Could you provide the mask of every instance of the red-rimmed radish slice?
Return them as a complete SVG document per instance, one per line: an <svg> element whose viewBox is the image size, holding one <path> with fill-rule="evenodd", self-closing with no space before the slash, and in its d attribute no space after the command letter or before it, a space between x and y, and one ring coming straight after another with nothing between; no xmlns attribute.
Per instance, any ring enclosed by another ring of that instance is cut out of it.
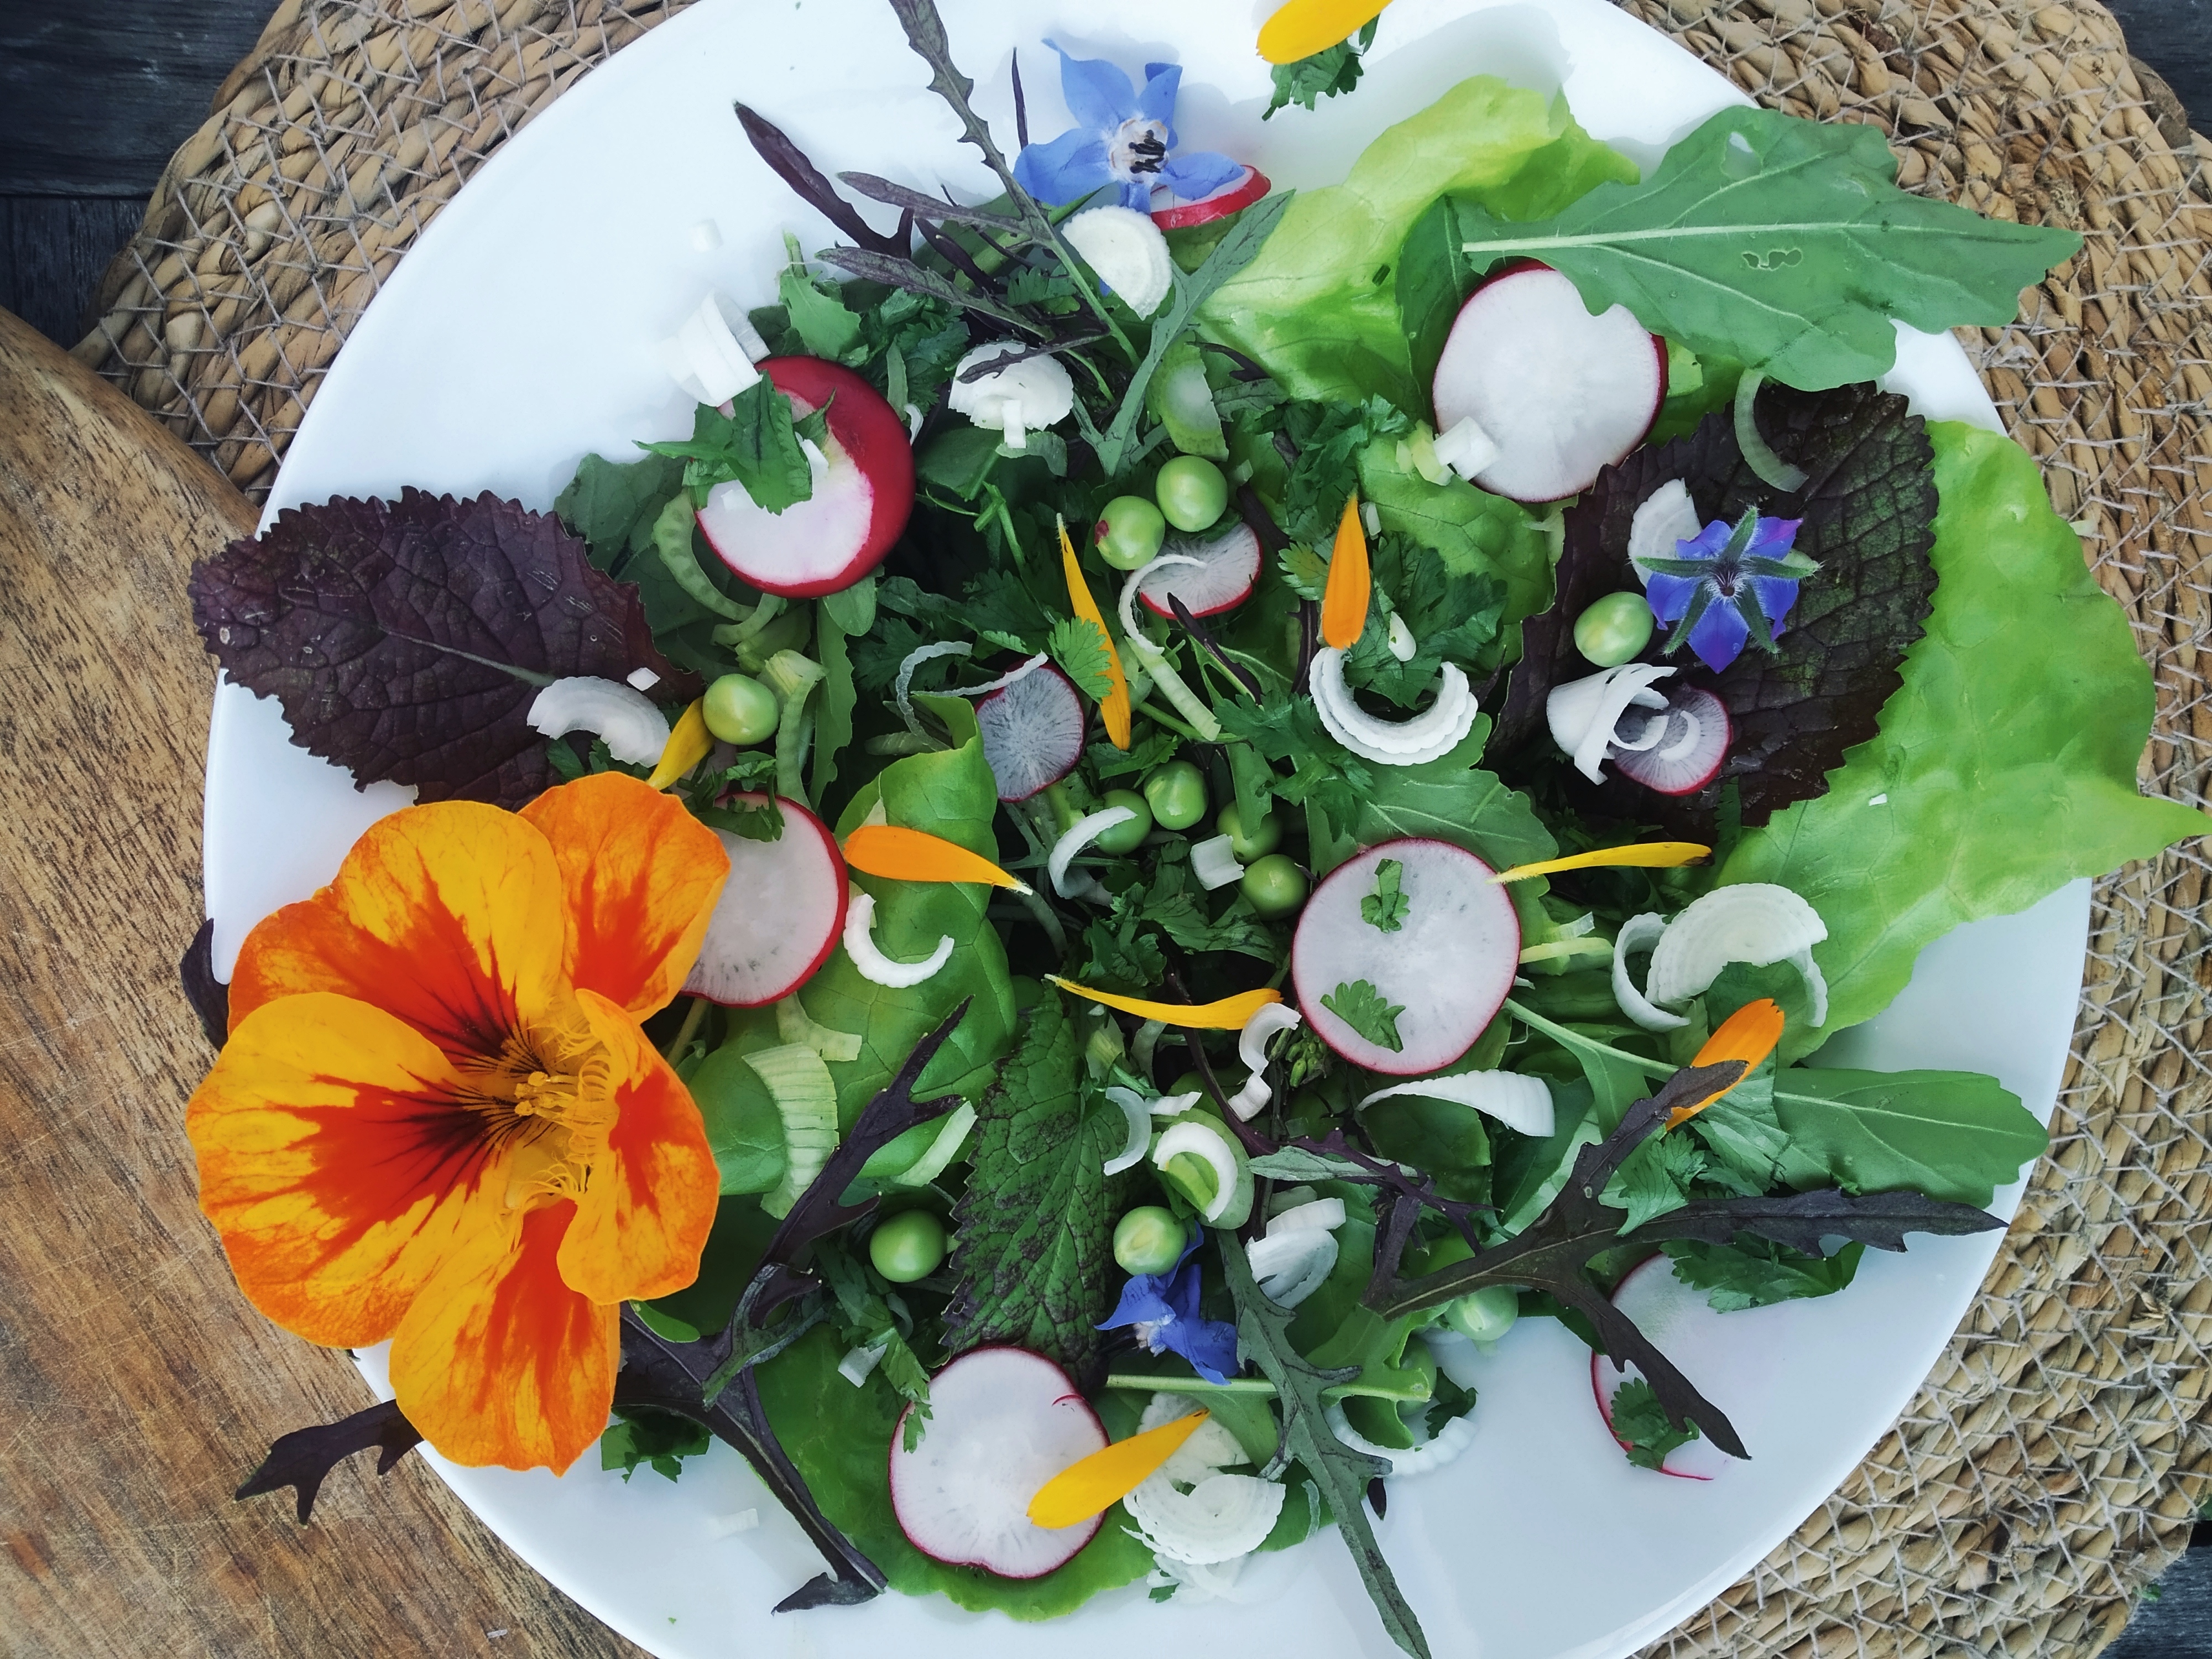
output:
<svg viewBox="0 0 2212 1659"><path fill-rule="evenodd" d="M1386 842L1350 858L1317 884L1301 915L1291 954L1294 989L1305 1018L1332 1049L1358 1065L1390 1076L1419 1076L1438 1069L1461 1056L1492 1021L1511 987L1521 945L1521 928L1512 904L1486 861L1451 843L1422 837ZM1397 1050L1363 1036L1322 1001L1343 984L1370 982L1387 1004L1396 1006ZM1360 902L1376 890L1376 866L1386 859L1398 860L1400 890L1408 901L1399 929L1387 933L1366 920Z"/></svg>
<svg viewBox="0 0 2212 1659"><path fill-rule="evenodd" d="M1463 305L1439 359L1432 386L1437 429L1445 433L1468 417L1495 441L1499 452L1472 480L1484 489L1528 503L1553 501L1586 490L1603 467L1624 458L1649 432L1666 392L1666 349L1622 305L1591 316L1571 279L1542 264L1521 261L1487 280Z"/></svg>
<svg viewBox="0 0 2212 1659"><path fill-rule="evenodd" d="M1775 1370L1777 1341L1771 1310L1750 1310L1723 1314L1712 1310L1705 1291L1687 1285L1675 1276L1671 1258L1660 1254L1642 1263L1623 1278L1610 1299L1620 1310L1710 1398L1726 1409L1716 1389L1725 1382L1728 1398L1741 1400L1756 1395ZM1684 1479L1707 1480L1719 1475L1737 1461L1700 1437L1666 1455L1661 1472ZM1642 1374L1632 1365L1623 1368L1601 1353L1592 1353L1590 1382L1598 1411L1611 1431L1613 1396L1622 1383Z"/></svg>
<svg viewBox="0 0 2212 1659"><path fill-rule="evenodd" d="M747 1007L769 1005L796 990L821 968L842 935L846 914L848 882L845 862L830 829L803 805L779 797L784 830L774 842L750 839L720 830L715 831L730 860L730 872L684 991L726 1006ZM730 798L732 804L757 806L767 800L763 794L738 794Z"/></svg>
<svg viewBox="0 0 2212 1659"><path fill-rule="evenodd" d="M1192 228L1229 216L1265 198L1272 185L1267 176L1248 164L1240 173L1206 197L1188 200L1177 198L1163 187L1154 191L1151 216L1155 224L1164 231Z"/></svg>
<svg viewBox="0 0 2212 1659"><path fill-rule="evenodd" d="M1061 1528L1041 1528L1027 1517L1030 1503L1054 1475L1109 1443L1099 1419L1064 1370L1040 1355L1008 1346L978 1348L952 1361L930 1381L930 1411L916 1447L906 1449L907 1410L892 1432L889 1453L889 1485L895 1516L907 1539L926 1555L949 1565L975 1566L1010 1579L1037 1578L1066 1563L1097 1534L1103 1515Z"/></svg>
<svg viewBox="0 0 2212 1659"><path fill-rule="evenodd" d="M1173 621L1171 598L1180 598L1193 617L1201 618L1226 611L1242 604L1255 589L1263 559L1259 538L1250 527L1240 523L1211 541L1182 538L1170 538L1162 552L1196 559L1197 564L1162 565L1139 580L1137 599L1155 614Z"/></svg>
<svg viewBox="0 0 2212 1659"><path fill-rule="evenodd" d="M1664 709L1654 714L1634 709L1620 720L1609 757L1620 774L1660 793L1673 796L1692 793L1713 780L1726 757L1733 732L1725 706L1713 695L1698 688L1686 687L1677 690ZM1628 729L1640 715L1644 728L1631 737Z"/></svg>
<svg viewBox="0 0 2212 1659"><path fill-rule="evenodd" d="M1081 701L1074 685L1056 668L1045 663L979 702L975 707L985 756L997 784L999 799L1010 803L1024 800L1069 775L1081 757L1085 720Z"/></svg>
<svg viewBox="0 0 2212 1659"><path fill-rule="evenodd" d="M905 526L914 497L914 462L907 429L902 419L864 379L848 368L815 357L768 358L757 367L791 402L795 418L827 405L828 441L814 461L813 494L776 514L757 506L738 482L717 484L697 516L701 529L722 560L744 580L763 592L788 598L814 598L850 586L880 562Z"/></svg>

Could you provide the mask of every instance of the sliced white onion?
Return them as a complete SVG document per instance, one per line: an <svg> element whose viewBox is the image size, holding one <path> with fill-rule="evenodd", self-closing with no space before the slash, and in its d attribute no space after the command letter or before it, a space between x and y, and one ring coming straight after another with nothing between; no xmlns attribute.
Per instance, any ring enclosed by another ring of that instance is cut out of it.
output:
<svg viewBox="0 0 2212 1659"><path fill-rule="evenodd" d="M1668 924L1654 948L1644 994L1654 1004L1680 1004L1703 993L1730 963L1758 966L1793 961L1827 938L1827 927L1813 907L1792 890L1774 884L1745 883L1716 889L1692 902Z"/></svg>
<svg viewBox="0 0 2212 1659"><path fill-rule="evenodd" d="M1150 1111L1144 1099L1133 1090L1117 1085L1102 1091L1104 1097L1121 1109L1127 1121L1127 1133L1123 1150L1105 1162L1103 1173L1110 1176L1133 1167L1144 1158L1149 1147L1152 1129Z"/></svg>
<svg viewBox="0 0 2212 1659"><path fill-rule="evenodd" d="M1157 1554L1180 1562L1209 1565L1246 1555L1263 1543L1279 1516L1285 1493L1284 1486L1251 1474L1210 1474L1182 1492L1164 1472L1157 1472L1123 1499L1125 1508L1137 1524L1142 1539Z"/></svg>
<svg viewBox="0 0 2212 1659"><path fill-rule="evenodd" d="M1212 742L1220 736L1220 726L1210 706L1194 694L1161 650L1140 629L1133 609L1144 579L1160 569L1178 564L1203 568L1205 561L1188 555L1163 553L1127 575L1116 605L1125 639L1139 665L1203 741Z"/></svg>
<svg viewBox="0 0 2212 1659"><path fill-rule="evenodd" d="M1631 663L1553 688L1547 700L1547 720L1555 744L1593 783L1603 781L1600 765L1613 739L1619 719L1632 704L1655 708L1666 707L1664 696L1648 689L1651 684L1676 672L1673 666Z"/></svg>
<svg viewBox="0 0 2212 1659"><path fill-rule="evenodd" d="M934 658L950 655L967 656L972 653L972 647L966 643L940 641L924 645L915 648L902 659L894 680L894 698L902 720L909 731L916 736L923 736L909 699L909 691L914 675L921 664Z"/></svg>
<svg viewBox="0 0 2212 1659"><path fill-rule="evenodd" d="M1356 704L1343 676L1343 651L1326 646L1314 653L1309 681L1316 708L1329 733L1347 750L1377 764L1411 766L1443 757L1467 737L1477 715L1476 700L1463 672L1455 665L1444 664L1437 699L1427 711L1403 721L1383 720L1369 714Z"/></svg>
<svg viewBox="0 0 2212 1659"><path fill-rule="evenodd" d="M557 678L538 691L526 716L530 726L554 739L579 730L592 732L606 742L611 757L627 764L650 765L658 761L671 736L670 724L651 701L635 687L597 677L579 676Z"/></svg>
<svg viewBox="0 0 2212 1659"><path fill-rule="evenodd" d="M936 1179L963 1147L976 1121L975 1107L963 1101L945 1117L940 1132L921 1157L905 1170L892 1178L895 1185L916 1188L925 1186Z"/></svg>
<svg viewBox="0 0 2212 1659"><path fill-rule="evenodd" d="M1471 482L1501 455L1501 447L1469 416L1465 416L1436 437L1433 447L1437 459Z"/></svg>
<svg viewBox="0 0 2212 1659"><path fill-rule="evenodd" d="M800 1044L813 1048L824 1060L842 1063L857 1060L864 1046L860 1036L820 1025L807 1014L795 993L781 999L775 1005L779 1038L784 1044Z"/></svg>
<svg viewBox="0 0 2212 1659"><path fill-rule="evenodd" d="M1366 1439L1352 1428L1340 1405L1332 1402L1325 1409L1325 1417L1336 1437L1347 1446L1389 1463L1392 1478L1402 1478L1427 1473L1453 1461L1472 1443L1474 1431L1470 1416L1452 1419L1436 1437L1413 1448L1402 1449L1382 1447Z"/></svg>
<svg viewBox="0 0 2212 1659"><path fill-rule="evenodd" d="M1697 537L1704 528L1683 481L1675 478L1660 486L1638 507L1632 520L1627 549L1632 568L1647 588L1651 572L1645 567L1645 560L1678 558L1680 543Z"/></svg>
<svg viewBox="0 0 2212 1659"><path fill-rule="evenodd" d="M1808 948L1792 955L1789 959L1806 981L1810 996L1812 1024L1815 1026L1825 1025L1827 1010L1827 989L1823 975Z"/></svg>
<svg viewBox="0 0 2212 1659"><path fill-rule="evenodd" d="M1149 1109L1150 1115L1171 1118L1181 1115L1200 1103L1204 1097L1202 1090L1162 1097L1152 1102Z"/></svg>
<svg viewBox="0 0 2212 1659"><path fill-rule="evenodd" d="M641 692L649 692L660 680L660 676L650 667L640 666L625 677L628 684Z"/></svg>
<svg viewBox="0 0 2212 1659"><path fill-rule="evenodd" d="M857 1346L848 1352L837 1366L838 1373L855 1388L863 1387L883 1358L889 1346L887 1340L875 1344Z"/></svg>
<svg viewBox="0 0 2212 1659"><path fill-rule="evenodd" d="M1281 1232L1272 1231L1247 1247L1250 1271L1262 1292L1283 1309L1295 1308L1325 1282L1338 1260L1339 1243L1333 1233L1322 1227L1301 1227Z"/></svg>
<svg viewBox="0 0 2212 1659"><path fill-rule="evenodd" d="M1063 898L1073 897L1066 882L1071 860L1101 835L1121 823L1133 820L1136 813L1128 807L1115 805L1081 817L1057 838L1048 855L1047 868L1054 892Z"/></svg>
<svg viewBox="0 0 2212 1659"><path fill-rule="evenodd" d="M1410 627L1405 621L1401 613L1394 611L1388 621L1387 647L1393 657L1401 663L1410 662L1418 653L1418 643Z"/></svg>
<svg viewBox="0 0 2212 1659"><path fill-rule="evenodd" d="M1119 205L1108 205L1079 212L1063 223L1060 234L1108 287L1141 318L1149 318L1164 300L1172 286L1174 266L1164 234L1149 214Z"/></svg>
<svg viewBox="0 0 2212 1659"><path fill-rule="evenodd" d="M1480 1071L1412 1081L1370 1093L1358 1103L1361 1110L1384 1098L1407 1096L1442 1100L1481 1111L1521 1133L1539 1139L1548 1137L1554 1130L1554 1107L1548 1087L1541 1079L1500 1071Z"/></svg>
<svg viewBox="0 0 2212 1659"><path fill-rule="evenodd" d="M842 941L848 956L864 977L887 988L908 988L933 976L949 960L956 945L950 935L942 936L931 956L918 963L899 963L884 955L874 944L872 933L875 902L872 896L855 888L849 897Z"/></svg>
<svg viewBox="0 0 2212 1659"><path fill-rule="evenodd" d="M1617 718L1614 732L1608 741L1608 750L1613 753L1634 753L1654 748L1666 733L1669 722L1663 712L1646 715L1643 729L1634 738L1624 738L1620 733L1620 722ZM1625 719L1627 713L1625 709L1620 719Z"/></svg>
<svg viewBox="0 0 2212 1659"><path fill-rule="evenodd" d="M1007 672L976 686L957 688L948 694L966 698L978 698L1015 684L1043 665L1048 659L1048 653L1039 653L1030 657Z"/></svg>
<svg viewBox="0 0 2212 1659"><path fill-rule="evenodd" d="M1654 945L1668 929L1665 919L1655 913L1645 913L1629 919L1620 929L1613 948L1612 985L1618 1006L1637 1025L1648 1031L1663 1031L1680 1029L1688 1024L1686 1018L1656 1006L1634 984L1627 963L1632 952Z"/></svg>
<svg viewBox="0 0 2212 1659"><path fill-rule="evenodd" d="M1345 1224L1346 1212L1341 1198L1312 1198L1279 1211L1268 1219L1264 1236L1272 1237L1295 1231L1313 1230L1330 1231Z"/></svg>
<svg viewBox="0 0 2212 1659"><path fill-rule="evenodd" d="M1248 1069L1247 1081L1228 1103L1239 1120L1249 1120L1268 1103L1273 1092L1265 1081L1267 1042L1275 1035L1298 1027L1304 1017L1286 1002L1265 1005L1249 1019L1239 1035L1238 1056Z"/></svg>
<svg viewBox="0 0 2212 1659"><path fill-rule="evenodd" d="M1152 1153L1152 1162L1163 1169L1176 1156L1189 1153L1208 1164L1214 1176L1215 1191L1212 1201L1201 1214L1204 1220L1212 1224L1226 1212L1238 1194L1241 1176L1235 1154L1222 1134L1206 1122L1186 1120L1172 1123L1163 1132Z"/></svg>
<svg viewBox="0 0 2212 1659"><path fill-rule="evenodd" d="M718 295L710 292L672 336L658 343L656 352L662 365L682 388L700 404L720 405L756 384L761 377L737 330L758 339L742 313L733 325Z"/></svg>
<svg viewBox="0 0 2212 1659"><path fill-rule="evenodd" d="M1231 837L1224 834L1191 845L1189 865L1194 878L1209 891L1240 881L1246 869L1233 855Z"/></svg>
<svg viewBox="0 0 2212 1659"><path fill-rule="evenodd" d="M1212 1417L1191 1433L1158 1472L1186 1486L1221 1470L1251 1462L1239 1441L1218 1417ZM1139 1432L1148 1431L1194 1413L1203 1403L1189 1395L1156 1391L1149 1399L1139 1422Z"/></svg>

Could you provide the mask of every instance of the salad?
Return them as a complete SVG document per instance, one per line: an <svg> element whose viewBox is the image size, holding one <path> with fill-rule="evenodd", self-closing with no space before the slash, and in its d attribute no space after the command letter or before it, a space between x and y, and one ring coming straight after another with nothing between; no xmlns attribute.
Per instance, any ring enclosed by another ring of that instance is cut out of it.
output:
<svg viewBox="0 0 2212 1659"><path fill-rule="evenodd" d="M1074 126L995 137L927 3L896 0L896 18L1000 185L995 200L961 204L865 173L827 179L762 111L738 112L756 149L843 237L756 276L777 300L747 314L707 295L663 354L699 403L690 431L583 462L552 512L420 495L299 509L202 568L193 591L206 641L234 678L281 702L298 742L419 799L366 834L330 887L258 927L228 988L195 976L223 1053L191 1109L205 1206L256 1304L315 1341L391 1344L395 1402L282 1440L248 1490L314 1485L351 1450L429 1443L460 1462L681 1469L715 1435L740 1449L820 1547L827 1570L786 1606L860 1601L891 1587L1040 1618L1138 1582L1164 1599L1229 1591L1243 1561L1334 1526L1402 1646L1425 1646L1368 1517L1469 1438L1475 1353L1522 1319L1556 1319L1592 1345L1593 1407L1655 1480L1753 1451L1697 1386L1703 1352L1646 1333L1728 1329L1731 1310L1844 1289L1866 1247L1996 1225L1983 1207L2042 1147L2040 1127L1988 1078L1805 1068L1822 1038L1881 1008L1930 938L2203 826L2133 789L2149 681L2018 451L1881 392L1893 326L1996 321L2070 240L1899 194L1879 135L1729 110L1683 138L1647 178L1537 96L1478 76L1382 136L1337 187L1285 197L1248 164L1178 144L1176 65L1120 66L1048 44ZM1291 94L1350 89L1341 34L1334 70L1285 65Z"/></svg>

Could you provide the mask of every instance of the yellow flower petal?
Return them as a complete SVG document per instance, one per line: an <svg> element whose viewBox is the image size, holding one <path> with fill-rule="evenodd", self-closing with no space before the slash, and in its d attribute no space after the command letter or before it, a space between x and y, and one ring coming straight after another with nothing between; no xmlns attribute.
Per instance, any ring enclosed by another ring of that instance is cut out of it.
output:
<svg viewBox="0 0 2212 1659"><path fill-rule="evenodd" d="M1382 12L1389 0L1289 0L1271 15L1258 34L1259 54L1270 64L1286 65L1341 43Z"/></svg>
<svg viewBox="0 0 2212 1659"><path fill-rule="evenodd" d="M1364 629L1371 596L1371 578L1365 537L1356 493L1347 499L1335 537L1322 606L1321 626L1325 644L1346 651L1356 644Z"/></svg>
<svg viewBox="0 0 2212 1659"><path fill-rule="evenodd" d="M1107 658L1110 687L1099 708L1109 739L1120 750L1127 750L1131 741L1132 703L1121 664L1102 614L1083 576L1063 519L1058 526L1066 580L1073 615L1091 623L1097 629Z"/></svg>
<svg viewBox="0 0 2212 1659"><path fill-rule="evenodd" d="M915 882L983 884L1026 894L1032 890L1029 885L989 860L945 838L901 826L864 824L852 831L843 842L844 857L853 870L884 878Z"/></svg>
<svg viewBox="0 0 2212 1659"><path fill-rule="evenodd" d="M1145 1018L1157 1019L1168 1025L1182 1029L1241 1030L1261 1008L1284 1000L1278 991L1263 988L1203 1005L1169 1004L1092 989L1057 975L1047 975L1048 981L1064 991Z"/></svg>
<svg viewBox="0 0 2212 1659"><path fill-rule="evenodd" d="M1671 868L1684 866L1711 856L1711 848L1696 843L1662 842L1597 849L1556 859L1514 866L1492 877L1493 883L1510 883L1556 872L1594 867L1629 867Z"/></svg>
<svg viewBox="0 0 2212 1659"><path fill-rule="evenodd" d="M689 705L675 726L647 782L655 790L664 790L687 774L712 750L714 740L704 722L702 698Z"/></svg>
<svg viewBox="0 0 2212 1659"><path fill-rule="evenodd" d="M1759 999L1741 1006L1712 1033L1693 1059L1692 1066L1705 1066L1731 1060L1743 1060L1746 1077L1771 1054L1782 1035L1785 1021L1781 1007L1770 999ZM1728 1093L1732 1085L1710 1094L1689 1106L1676 1109L1669 1114L1668 1128L1678 1127Z"/></svg>
<svg viewBox="0 0 2212 1659"><path fill-rule="evenodd" d="M1104 1511L1158 1470L1210 1415L1202 1410L1091 1453L1054 1475L1032 1498L1027 1510L1029 1520L1041 1527L1056 1529L1075 1525Z"/></svg>

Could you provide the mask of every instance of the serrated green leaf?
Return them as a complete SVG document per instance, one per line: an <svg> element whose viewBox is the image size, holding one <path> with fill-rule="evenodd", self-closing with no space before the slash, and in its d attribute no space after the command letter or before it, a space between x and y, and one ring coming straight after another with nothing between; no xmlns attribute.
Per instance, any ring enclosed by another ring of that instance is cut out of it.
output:
<svg viewBox="0 0 2212 1659"><path fill-rule="evenodd" d="M1834 1293L1850 1284L1866 1246L1855 1241L1825 1258L1748 1236L1724 1245L1692 1241L1673 1241L1662 1247L1674 1261L1674 1274L1686 1285L1707 1291L1709 1304L1717 1311L1729 1312Z"/></svg>
<svg viewBox="0 0 2212 1659"><path fill-rule="evenodd" d="M1401 863L1395 860L1382 860L1376 866L1376 886L1373 892L1362 897L1359 906L1364 921L1385 933L1401 931L1410 902L1401 888Z"/></svg>
<svg viewBox="0 0 2212 1659"><path fill-rule="evenodd" d="M1047 641L1047 649L1055 663L1085 696L1095 702L1102 700L1112 688L1107 646L1097 625L1084 618L1060 617L1054 623Z"/></svg>
<svg viewBox="0 0 2212 1659"><path fill-rule="evenodd" d="M1403 1045L1395 1021L1405 1011L1402 1006L1389 1003L1369 980L1362 979L1339 984L1333 992L1322 995L1321 1005L1335 1013L1364 1039L1396 1053Z"/></svg>
<svg viewBox="0 0 2212 1659"><path fill-rule="evenodd" d="M1932 1072L1875 1073L1808 1066L1785 1071L1774 1088L1774 1110L1787 1139L1793 1182L1830 1178L1850 1192L1866 1193L1912 1190L1936 1198L1985 1207L1996 1186L2009 1183L2046 1146L2046 1130L2015 1097L1992 1079L1976 1073Z"/></svg>
<svg viewBox="0 0 2212 1659"><path fill-rule="evenodd" d="M837 362L860 341L863 322L838 299L824 292L801 269L787 266L779 275L778 289L791 329L797 333L809 355Z"/></svg>
<svg viewBox="0 0 2212 1659"><path fill-rule="evenodd" d="M1670 1419L1650 1382L1639 1377L1621 1383L1611 1399L1612 1431L1623 1443L1629 1462L1638 1468L1660 1471L1667 1454L1700 1437L1695 1425L1686 1423L1678 1428Z"/></svg>
<svg viewBox="0 0 2212 1659"><path fill-rule="evenodd" d="M688 441L641 443L639 447L651 453L685 460L684 483L702 506L713 486L729 480L738 482L750 499L763 509L775 514L812 495L812 472L795 427L789 398L764 377L732 399L732 412L725 416L717 407L702 404L696 410L694 434Z"/></svg>

